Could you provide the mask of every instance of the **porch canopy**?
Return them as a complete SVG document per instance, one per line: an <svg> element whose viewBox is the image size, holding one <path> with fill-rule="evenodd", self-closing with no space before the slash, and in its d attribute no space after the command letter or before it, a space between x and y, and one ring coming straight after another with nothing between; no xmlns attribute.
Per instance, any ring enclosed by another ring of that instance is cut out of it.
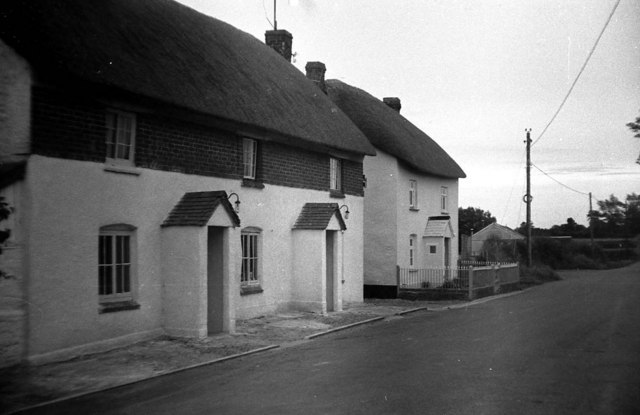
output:
<svg viewBox="0 0 640 415"><path fill-rule="evenodd" d="M343 231L346 230L346 225L342 217L339 207L337 203L307 203L303 206L302 210L295 223L293 229L321 230L330 229L332 228L331 224Z"/></svg>
<svg viewBox="0 0 640 415"><path fill-rule="evenodd" d="M449 238L453 238L455 235L450 220L450 216L433 216L429 217L425 228L424 237Z"/></svg>

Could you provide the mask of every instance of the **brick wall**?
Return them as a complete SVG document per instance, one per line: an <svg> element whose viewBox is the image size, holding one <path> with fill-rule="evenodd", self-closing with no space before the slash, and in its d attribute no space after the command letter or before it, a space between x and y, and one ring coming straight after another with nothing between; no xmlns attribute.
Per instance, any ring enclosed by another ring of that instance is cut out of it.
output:
<svg viewBox="0 0 640 415"><path fill-rule="evenodd" d="M302 151L298 149L271 142L266 142L261 146L262 156L261 160L262 180L266 183L292 187L305 188L320 190L328 190L329 186L329 160L328 156L322 154Z"/></svg>
<svg viewBox="0 0 640 415"><path fill-rule="evenodd" d="M364 164L348 160L343 160L343 182L344 192L351 195L362 196L364 195L363 180L363 165Z"/></svg>
<svg viewBox="0 0 640 415"><path fill-rule="evenodd" d="M182 122L163 119L148 115L137 115L137 123L135 161L137 166L159 170L177 171L189 174L242 179L242 142L232 134Z"/></svg>
<svg viewBox="0 0 640 415"><path fill-rule="evenodd" d="M137 114L135 161L136 166L153 169L227 178L242 178L242 139L233 134L207 127L149 114ZM105 160L105 107L94 102L62 97L59 92L35 86L33 90L33 153L54 157L101 162ZM264 183L292 187L329 191L329 156L272 142L260 142L259 147L259 161L258 176ZM362 181L363 163L343 160L343 177L344 193L352 195L363 195Z"/></svg>
<svg viewBox="0 0 640 415"><path fill-rule="evenodd" d="M47 89L34 87L32 103L32 153L61 158L88 161L104 161L106 152L105 137L105 108L90 102L65 99L54 91Z"/></svg>

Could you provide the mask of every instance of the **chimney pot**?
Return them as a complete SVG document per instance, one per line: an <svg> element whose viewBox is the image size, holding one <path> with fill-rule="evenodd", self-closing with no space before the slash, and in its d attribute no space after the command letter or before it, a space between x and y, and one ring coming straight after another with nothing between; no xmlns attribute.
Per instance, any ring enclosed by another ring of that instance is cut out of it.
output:
<svg viewBox="0 0 640 415"><path fill-rule="evenodd" d="M314 82L325 94L327 93L326 88L325 81L325 77L326 67L324 63L315 61L316 62L308 62L305 67L306 73L307 78Z"/></svg>
<svg viewBox="0 0 640 415"><path fill-rule="evenodd" d="M384 99L383 97L383 102L391 108L398 112L400 112L401 106L401 102L399 98L397 97L385 97Z"/></svg>
<svg viewBox="0 0 640 415"><path fill-rule="evenodd" d="M272 48L282 56L288 61L291 62L292 50L292 34L285 30L270 30L265 32L265 41L266 45Z"/></svg>

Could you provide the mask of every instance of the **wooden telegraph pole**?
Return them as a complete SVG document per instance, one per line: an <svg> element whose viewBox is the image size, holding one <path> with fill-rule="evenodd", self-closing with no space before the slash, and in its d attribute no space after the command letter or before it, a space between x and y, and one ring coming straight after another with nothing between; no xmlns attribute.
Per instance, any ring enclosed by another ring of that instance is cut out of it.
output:
<svg viewBox="0 0 640 415"><path fill-rule="evenodd" d="M592 259L594 256L594 240L593 219L593 213L592 198L592 194L593 193L589 192L589 216L588 214L589 219L590 239L591 251Z"/></svg>
<svg viewBox="0 0 640 415"><path fill-rule="evenodd" d="M523 200L526 204L526 227L527 233L526 237L527 255L527 267L531 267L532 263L532 242L531 206L532 199L531 192L530 172L531 168L531 160L530 156L531 144L531 140L530 136L531 128L525 129L526 135L526 194L523 198Z"/></svg>

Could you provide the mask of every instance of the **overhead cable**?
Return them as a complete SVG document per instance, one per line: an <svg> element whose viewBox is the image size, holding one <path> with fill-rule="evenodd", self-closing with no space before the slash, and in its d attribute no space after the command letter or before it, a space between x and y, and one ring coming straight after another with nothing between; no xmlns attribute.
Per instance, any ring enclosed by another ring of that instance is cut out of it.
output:
<svg viewBox="0 0 640 415"><path fill-rule="evenodd" d="M598 44L613 16L621 0L617 0L605 24L596 40L583 65L559 107L549 122L538 137L532 144L532 146L536 144L542 137L549 127L553 122L563 107L573 90L578 80L582 74L595 50Z"/></svg>

